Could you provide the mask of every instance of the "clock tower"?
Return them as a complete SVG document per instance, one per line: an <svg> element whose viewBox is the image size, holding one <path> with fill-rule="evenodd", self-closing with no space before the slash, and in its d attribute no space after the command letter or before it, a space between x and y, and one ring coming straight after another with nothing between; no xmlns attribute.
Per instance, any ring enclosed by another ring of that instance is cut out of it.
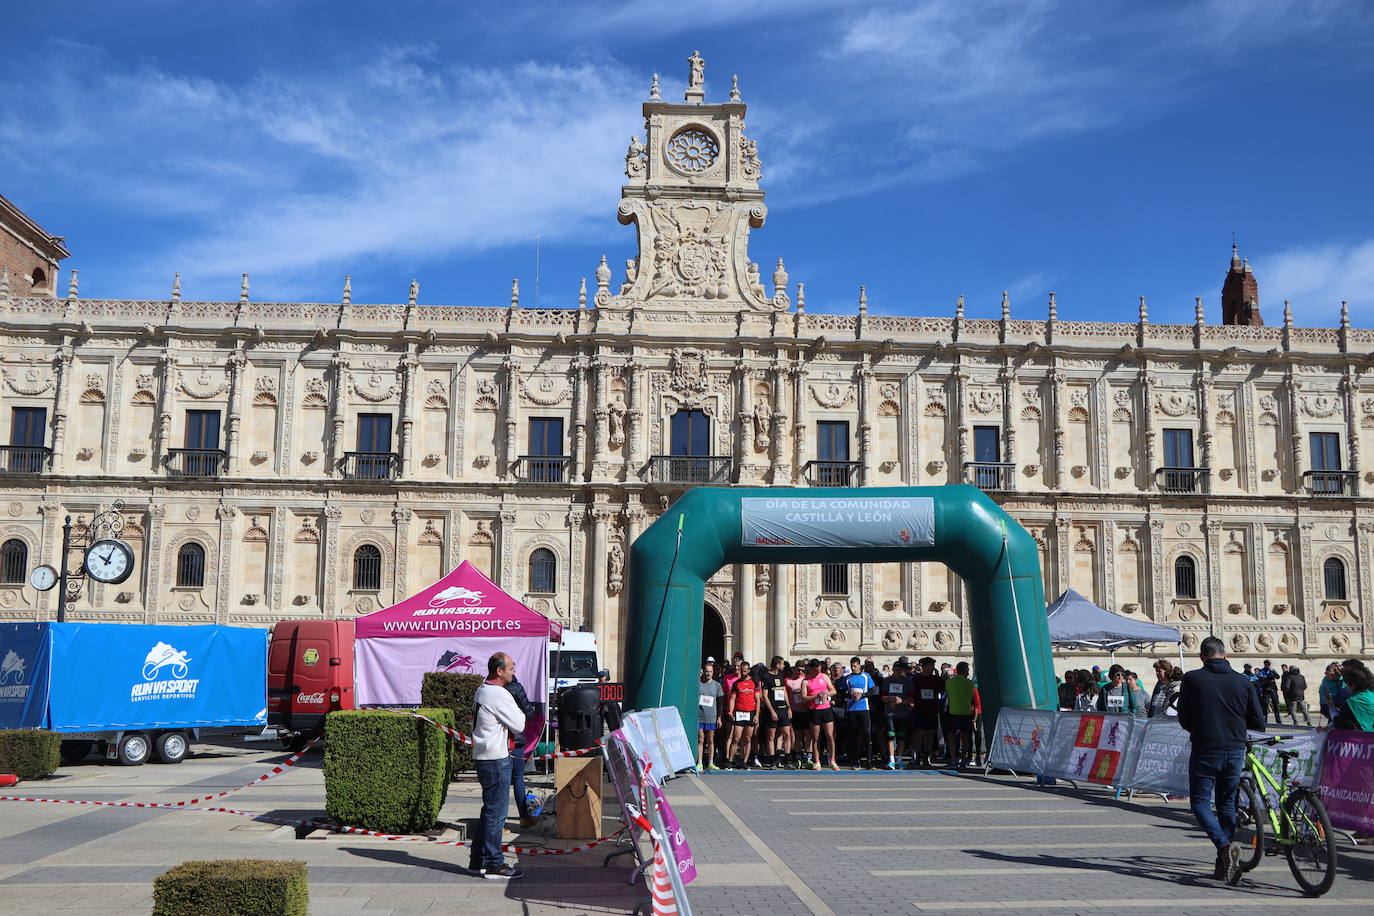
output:
<svg viewBox="0 0 1374 916"><path fill-rule="evenodd" d="M618 212L619 222L637 226L639 256L627 263L626 281L615 294L610 288L608 267L598 269L597 307L605 308L653 308L774 311L788 309L787 278L779 260L771 293L764 289L758 265L748 259L749 230L763 226L767 211L759 184L761 170L756 143L744 135L746 106L741 100L736 76L726 102L706 104L704 86L705 61L695 50L689 59L689 79L682 103L662 100L657 73L643 107L645 140L632 136L625 162L626 179Z"/></svg>

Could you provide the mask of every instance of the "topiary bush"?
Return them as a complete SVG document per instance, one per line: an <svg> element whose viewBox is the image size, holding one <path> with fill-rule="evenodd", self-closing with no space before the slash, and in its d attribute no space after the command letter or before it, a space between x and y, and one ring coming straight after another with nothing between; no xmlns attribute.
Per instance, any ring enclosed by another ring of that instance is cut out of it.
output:
<svg viewBox="0 0 1374 916"><path fill-rule="evenodd" d="M480 675L452 672L428 672L423 675L421 690L421 706L448 709L454 713L457 731L470 736L473 729L472 717L476 692L484 681ZM465 772L473 769L471 745L456 743L454 755L454 772Z"/></svg>
<svg viewBox="0 0 1374 916"><path fill-rule="evenodd" d="M176 866L154 879L153 916L306 916L308 909L308 883L306 862L300 861L239 859L231 860L189 861Z"/></svg>
<svg viewBox="0 0 1374 916"><path fill-rule="evenodd" d="M452 769L452 743L446 733L421 720L389 710L348 710L329 713L325 723L324 771L327 814L341 823L391 833L417 833L433 827L443 803ZM442 724L454 727L454 715L449 709L421 708L415 711Z"/></svg>
<svg viewBox="0 0 1374 916"><path fill-rule="evenodd" d="M0 773L14 774L23 779L34 779L50 775L56 771L60 763L61 735L49 731L24 729L20 730L0 730Z"/></svg>

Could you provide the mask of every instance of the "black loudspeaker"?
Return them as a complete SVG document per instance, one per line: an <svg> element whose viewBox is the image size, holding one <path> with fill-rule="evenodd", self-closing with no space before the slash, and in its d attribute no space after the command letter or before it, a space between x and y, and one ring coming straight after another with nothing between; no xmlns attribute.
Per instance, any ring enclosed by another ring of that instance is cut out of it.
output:
<svg viewBox="0 0 1374 916"><path fill-rule="evenodd" d="M560 751L579 750L595 745L603 733L600 711L600 692L598 684L584 684L562 689L558 693L558 738Z"/></svg>

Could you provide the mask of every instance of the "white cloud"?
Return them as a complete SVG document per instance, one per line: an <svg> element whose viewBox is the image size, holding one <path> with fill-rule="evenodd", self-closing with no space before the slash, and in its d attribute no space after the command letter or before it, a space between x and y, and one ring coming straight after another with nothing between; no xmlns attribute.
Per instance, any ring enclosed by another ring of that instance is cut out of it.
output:
<svg viewBox="0 0 1374 916"><path fill-rule="evenodd" d="M1352 325L1363 327L1374 326L1374 239L1356 243L1335 243L1319 246L1290 249L1256 259L1252 264L1260 280L1261 300L1267 323L1279 324L1283 299L1292 300L1295 324L1330 328L1338 324L1340 301L1349 301Z"/></svg>

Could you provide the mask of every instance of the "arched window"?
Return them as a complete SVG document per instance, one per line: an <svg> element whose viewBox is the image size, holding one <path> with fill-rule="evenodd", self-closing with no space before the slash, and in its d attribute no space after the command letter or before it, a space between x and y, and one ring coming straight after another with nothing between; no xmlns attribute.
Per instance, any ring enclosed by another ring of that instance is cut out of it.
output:
<svg viewBox="0 0 1374 916"><path fill-rule="evenodd" d="M2 576L0 582L7 584L22 584L26 581L27 567L27 546L24 541L17 538L10 538L0 548L0 572Z"/></svg>
<svg viewBox="0 0 1374 916"><path fill-rule="evenodd" d="M1330 557L1323 564L1324 582L1324 595L1327 600L1346 600L1347 596L1345 565L1341 559L1334 557ZM6 554L6 572L8 576L8 554Z"/></svg>
<svg viewBox="0 0 1374 916"><path fill-rule="evenodd" d="M1197 588L1196 564L1192 556L1184 555L1176 559L1174 567L1174 598L1197 598Z"/></svg>
<svg viewBox="0 0 1374 916"><path fill-rule="evenodd" d="M177 574L176 583L177 587L194 588L204 588L205 570L205 548L197 542L187 542L179 549L177 557Z"/></svg>
<svg viewBox="0 0 1374 916"><path fill-rule="evenodd" d="M376 546L371 544L363 544L356 549L353 560L353 590L380 590L382 574L382 557L380 549Z"/></svg>
<svg viewBox="0 0 1374 916"><path fill-rule="evenodd" d="M35 267L31 276L31 284L34 289L38 289L46 285L46 274L41 268Z"/></svg>
<svg viewBox="0 0 1374 916"><path fill-rule="evenodd" d="M536 593L556 593L557 561L553 551L546 548L539 548L530 555L529 564L529 579L530 591Z"/></svg>

